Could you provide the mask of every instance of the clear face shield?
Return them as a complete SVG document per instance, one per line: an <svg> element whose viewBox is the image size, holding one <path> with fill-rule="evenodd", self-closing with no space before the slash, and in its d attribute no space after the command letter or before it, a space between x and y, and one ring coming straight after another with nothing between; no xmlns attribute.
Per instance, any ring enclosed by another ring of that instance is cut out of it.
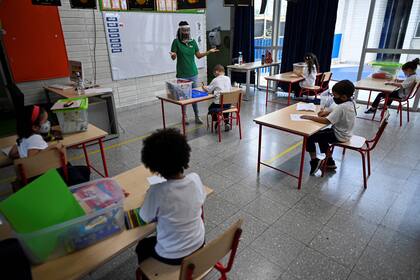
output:
<svg viewBox="0 0 420 280"><path fill-rule="evenodd" d="M189 25L184 25L186 26L181 26L179 27L180 37L182 38L180 38L182 42L187 42L191 40L190 27Z"/></svg>

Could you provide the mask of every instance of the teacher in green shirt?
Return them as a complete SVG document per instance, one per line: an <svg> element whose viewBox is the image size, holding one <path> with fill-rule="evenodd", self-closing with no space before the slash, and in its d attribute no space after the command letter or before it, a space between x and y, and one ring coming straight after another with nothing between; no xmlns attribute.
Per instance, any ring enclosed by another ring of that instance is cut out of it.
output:
<svg viewBox="0 0 420 280"><path fill-rule="evenodd" d="M206 56L211 53L217 52L217 49L213 48L204 53L200 52L197 43L194 39L191 39L190 31L190 27L186 21L180 21L177 36L172 43L170 55L173 60L177 59L176 68L176 77L192 81L193 82L192 87L197 89L198 75L198 70L195 61L195 56L199 59ZM200 119L199 115L197 103L192 104L195 115L195 121L197 124L201 124L204 122ZM188 120L185 115L185 123L189 124Z"/></svg>

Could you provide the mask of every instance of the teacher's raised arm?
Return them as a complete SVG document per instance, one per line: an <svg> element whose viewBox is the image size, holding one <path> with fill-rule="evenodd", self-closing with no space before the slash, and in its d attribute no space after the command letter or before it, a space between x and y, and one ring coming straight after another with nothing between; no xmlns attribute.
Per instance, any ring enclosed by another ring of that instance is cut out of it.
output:
<svg viewBox="0 0 420 280"><path fill-rule="evenodd" d="M177 33L176 37L173 41L169 54L172 60L176 60L176 77L181 79L188 80L193 82L192 87L197 89L198 85L198 70L195 61L195 56L199 59L210 54L219 51L216 49L211 49L205 52L200 52L197 42L191 38L190 25L185 21L181 21L179 24ZM198 108L196 103L192 104L195 115L195 121L198 125L203 123L199 116ZM187 116L186 119L186 124L189 124Z"/></svg>

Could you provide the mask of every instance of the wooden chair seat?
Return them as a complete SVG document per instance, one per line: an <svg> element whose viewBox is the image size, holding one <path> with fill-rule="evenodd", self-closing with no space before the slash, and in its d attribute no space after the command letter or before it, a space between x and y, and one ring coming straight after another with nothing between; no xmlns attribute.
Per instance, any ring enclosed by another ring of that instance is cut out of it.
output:
<svg viewBox="0 0 420 280"><path fill-rule="evenodd" d="M12 165L13 163L13 161L7 156L1 152L0 157L0 168Z"/></svg>
<svg viewBox="0 0 420 280"><path fill-rule="evenodd" d="M153 258L149 258L142 262L139 267L143 273L148 279L153 280L175 280L179 279L181 270L181 266L171 265L166 264L159 261ZM212 268L210 268L205 273L194 279L202 279L210 272Z"/></svg>
<svg viewBox="0 0 420 280"><path fill-rule="evenodd" d="M319 86L302 86L303 89L311 90L315 90L316 91L320 90L321 87Z"/></svg>
<svg viewBox="0 0 420 280"><path fill-rule="evenodd" d="M236 112L239 110L235 107L231 107L230 109L223 110L222 113L229 113Z"/></svg>
<svg viewBox="0 0 420 280"><path fill-rule="evenodd" d="M341 146L342 147L358 149L363 147L366 141L366 138L360 136L354 135L353 135L349 141L345 142L338 143L337 146Z"/></svg>

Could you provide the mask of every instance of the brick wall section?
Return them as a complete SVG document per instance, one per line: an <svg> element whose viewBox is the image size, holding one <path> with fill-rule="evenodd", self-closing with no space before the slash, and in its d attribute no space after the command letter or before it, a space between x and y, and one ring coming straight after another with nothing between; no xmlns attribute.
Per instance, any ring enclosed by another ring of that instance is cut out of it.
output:
<svg viewBox="0 0 420 280"><path fill-rule="evenodd" d="M115 101L117 107L123 107L151 102L156 100L155 96L165 92L165 81L171 79L175 78L175 73L163 74L124 80L114 81L112 79L110 64L106 42L102 14L99 10L70 9L69 0L61 0L62 6L59 7L59 11L69 60L83 61L83 71L86 79L92 80L93 76L93 64L95 35L94 28L94 17L96 25L96 70L97 84L106 87L113 88ZM45 96L43 90L43 86L58 83L67 83L67 78L59 79L37 81L17 84L25 94L25 101L26 105L45 102ZM200 80L206 80L206 67L199 70Z"/></svg>

